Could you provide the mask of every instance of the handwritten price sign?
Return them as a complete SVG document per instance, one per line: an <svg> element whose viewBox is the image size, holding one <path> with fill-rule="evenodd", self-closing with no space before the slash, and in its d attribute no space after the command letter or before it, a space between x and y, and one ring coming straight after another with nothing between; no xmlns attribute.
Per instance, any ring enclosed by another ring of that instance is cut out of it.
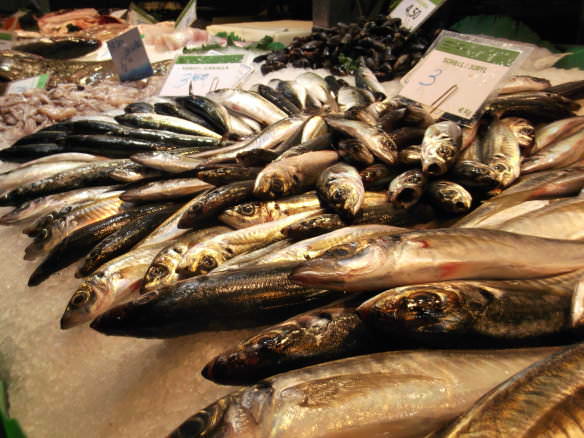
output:
<svg viewBox="0 0 584 438"><path fill-rule="evenodd" d="M435 12L446 0L403 0L391 11L390 16L393 18L400 18L403 27L413 32Z"/></svg>
<svg viewBox="0 0 584 438"><path fill-rule="evenodd" d="M477 113L485 101L505 77L531 49L526 47L502 48L501 43L485 38L464 36L446 31L439 36L432 49L407 77L406 84L399 94L403 97L424 104L436 117L446 112L464 120L471 120Z"/></svg>
<svg viewBox="0 0 584 438"><path fill-rule="evenodd" d="M181 56L179 56L171 70L159 94L163 96L187 96L191 94L204 95L210 91L222 88L231 88L236 86L252 72L253 68L243 62L245 55L234 55Z"/></svg>
<svg viewBox="0 0 584 438"><path fill-rule="evenodd" d="M108 41L107 45L112 57L114 66L122 81L138 80L153 75L153 70L146 53L138 28L134 28L129 31L115 38Z"/></svg>
<svg viewBox="0 0 584 438"><path fill-rule="evenodd" d="M29 89L40 88L45 88L49 78L49 74L43 74L38 76L10 82L7 86L4 93L5 95L10 94L18 94L23 93Z"/></svg>

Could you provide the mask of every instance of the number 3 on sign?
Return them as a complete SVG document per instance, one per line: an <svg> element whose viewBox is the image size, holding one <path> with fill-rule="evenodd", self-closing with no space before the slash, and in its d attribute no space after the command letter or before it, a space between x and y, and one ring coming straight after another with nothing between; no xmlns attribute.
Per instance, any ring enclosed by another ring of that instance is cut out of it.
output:
<svg viewBox="0 0 584 438"><path fill-rule="evenodd" d="M431 78L431 82L418 82L419 85L424 86L429 86L433 85L436 81L436 78L442 74L442 70L440 69L435 69L433 74L429 74L428 77Z"/></svg>

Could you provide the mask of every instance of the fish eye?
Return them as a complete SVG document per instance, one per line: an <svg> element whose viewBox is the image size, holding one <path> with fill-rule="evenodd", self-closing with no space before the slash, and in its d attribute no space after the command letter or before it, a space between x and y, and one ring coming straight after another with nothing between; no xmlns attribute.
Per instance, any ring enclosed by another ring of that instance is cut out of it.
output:
<svg viewBox="0 0 584 438"><path fill-rule="evenodd" d="M147 272L146 276L148 281L150 281L161 278L166 276L170 273L169 272L166 266L162 265L157 265L155 264L150 267Z"/></svg>
<svg viewBox="0 0 584 438"><path fill-rule="evenodd" d="M217 267L217 261L211 256L206 255L208 256L203 256L200 262L200 268L201 266L204 270L209 271Z"/></svg>
<svg viewBox="0 0 584 438"><path fill-rule="evenodd" d="M494 169L495 170L499 172L502 172L506 170L505 166L502 164L497 164L493 167Z"/></svg>
<svg viewBox="0 0 584 438"><path fill-rule="evenodd" d="M411 312L415 312L421 314L427 314L435 312L441 309L443 304L442 300L438 294L427 292L419 292L408 297L403 300L402 305L407 311Z"/></svg>
<svg viewBox="0 0 584 438"><path fill-rule="evenodd" d="M342 202L344 197L344 195L343 191L339 190L337 190L333 192L331 196L331 200L336 203Z"/></svg>
<svg viewBox="0 0 584 438"><path fill-rule="evenodd" d="M246 216L250 216L254 214L255 210L255 206L254 205L250 203L245 203L247 204L243 204L238 207L238 211L242 214Z"/></svg>
<svg viewBox="0 0 584 438"><path fill-rule="evenodd" d="M83 305L89 300L90 294L88 291L84 290L83 291L79 291L74 294L70 301L70 305L73 307L79 307Z"/></svg>
<svg viewBox="0 0 584 438"><path fill-rule="evenodd" d="M444 158L451 158L453 155L453 153L451 149L447 147L443 146L442 146L437 149L437 153L443 157Z"/></svg>
<svg viewBox="0 0 584 438"><path fill-rule="evenodd" d="M326 251L325 254L326 256L337 257L344 257L350 255L352 252L349 246L337 246Z"/></svg>

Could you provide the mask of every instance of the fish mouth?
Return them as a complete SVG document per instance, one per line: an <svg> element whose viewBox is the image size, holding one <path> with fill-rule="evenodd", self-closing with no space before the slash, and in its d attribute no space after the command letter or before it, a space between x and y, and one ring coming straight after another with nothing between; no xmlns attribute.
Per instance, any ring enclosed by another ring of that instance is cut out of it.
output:
<svg viewBox="0 0 584 438"><path fill-rule="evenodd" d="M428 175L437 176L442 175L447 170L441 164L434 162L433 162L428 164L428 165L424 167L424 172L428 174Z"/></svg>
<svg viewBox="0 0 584 438"><path fill-rule="evenodd" d="M418 191L415 189L406 187L399 192L396 197L396 203L404 208L408 207L417 201L418 197Z"/></svg>
<svg viewBox="0 0 584 438"><path fill-rule="evenodd" d="M326 286L331 289L342 290L345 283L344 281L334 267L336 263L330 260L314 259L302 264L294 269L289 276L290 280L301 285L308 286Z"/></svg>

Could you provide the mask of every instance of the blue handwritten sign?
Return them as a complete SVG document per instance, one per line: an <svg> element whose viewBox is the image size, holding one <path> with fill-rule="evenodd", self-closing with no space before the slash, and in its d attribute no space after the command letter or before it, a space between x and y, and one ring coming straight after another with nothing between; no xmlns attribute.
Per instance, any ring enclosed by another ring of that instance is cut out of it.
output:
<svg viewBox="0 0 584 438"><path fill-rule="evenodd" d="M145 50L138 28L134 28L129 31L115 38L108 41L108 48L110 52L114 66L122 81L128 81L141 79L153 75L153 70Z"/></svg>

